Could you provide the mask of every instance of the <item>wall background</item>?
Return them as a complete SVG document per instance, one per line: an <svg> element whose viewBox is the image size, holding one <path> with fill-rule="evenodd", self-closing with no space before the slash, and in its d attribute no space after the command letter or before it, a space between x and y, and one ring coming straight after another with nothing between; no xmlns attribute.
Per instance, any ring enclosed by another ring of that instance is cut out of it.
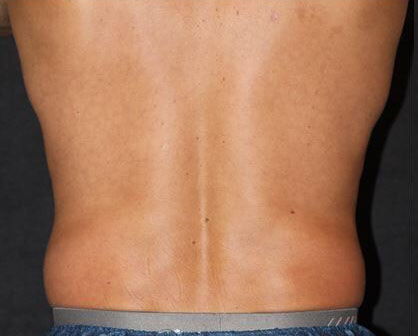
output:
<svg viewBox="0 0 418 336"><path fill-rule="evenodd" d="M366 262L367 283L365 300L359 312L359 322L380 336L398 336L411 335L418 330L417 315L412 316L412 281L416 287L418 276L411 276L412 260L418 260L418 249L411 249L418 241L417 223L418 206L417 197L412 194L412 171L417 172L418 162L418 117L412 106L417 106L417 59L412 50L414 24L413 26L414 9L411 1L402 37L400 42L391 91L386 107L373 132L368 150L359 193L357 216L359 236ZM0 39L0 329L3 336L43 336L52 324L52 315L44 294L42 279L42 262L53 219L53 205L51 185L46 164L42 137L38 121L28 100L24 86L16 47L12 36ZM417 292L413 292L416 304Z"/></svg>

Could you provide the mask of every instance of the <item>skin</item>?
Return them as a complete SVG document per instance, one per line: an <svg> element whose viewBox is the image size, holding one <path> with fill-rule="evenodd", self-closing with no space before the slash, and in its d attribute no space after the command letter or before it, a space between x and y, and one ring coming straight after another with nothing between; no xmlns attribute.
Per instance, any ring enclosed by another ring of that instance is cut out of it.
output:
<svg viewBox="0 0 418 336"><path fill-rule="evenodd" d="M6 0L0 0L0 36L6 36L11 34L10 24L8 14L7 8L7 4Z"/></svg>
<svg viewBox="0 0 418 336"><path fill-rule="evenodd" d="M260 0L9 0L10 19L19 54L27 92L42 129L55 200L55 219L44 262L44 285L51 306L128 310L195 312L242 312L283 311L359 307L363 301L366 275L357 233L355 214L358 187L370 134L386 102L392 75L394 60L407 6L407 0L352 0L346 1Z"/></svg>

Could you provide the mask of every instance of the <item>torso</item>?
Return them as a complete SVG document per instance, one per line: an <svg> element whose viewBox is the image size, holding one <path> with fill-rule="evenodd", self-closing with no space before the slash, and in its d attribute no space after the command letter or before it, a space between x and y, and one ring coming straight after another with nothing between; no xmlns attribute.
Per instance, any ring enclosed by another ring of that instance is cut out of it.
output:
<svg viewBox="0 0 418 336"><path fill-rule="evenodd" d="M9 10L28 95L41 124L55 201L55 220L44 263L44 284L51 306L131 310L193 312L247 312L322 309L360 306L364 297L365 269L356 229L355 215L357 192L369 136L386 102L396 50L406 6L405 0L300 1L252 0L121 0L117 1L9 0Z"/></svg>

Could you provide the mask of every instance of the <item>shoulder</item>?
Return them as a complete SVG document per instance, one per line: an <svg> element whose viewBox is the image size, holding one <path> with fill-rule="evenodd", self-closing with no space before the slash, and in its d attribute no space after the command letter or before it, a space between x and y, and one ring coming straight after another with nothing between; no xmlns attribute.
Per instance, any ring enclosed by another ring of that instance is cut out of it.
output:
<svg viewBox="0 0 418 336"><path fill-rule="evenodd" d="M11 33L11 29L9 19L7 8L7 0L0 0L0 36L9 34Z"/></svg>

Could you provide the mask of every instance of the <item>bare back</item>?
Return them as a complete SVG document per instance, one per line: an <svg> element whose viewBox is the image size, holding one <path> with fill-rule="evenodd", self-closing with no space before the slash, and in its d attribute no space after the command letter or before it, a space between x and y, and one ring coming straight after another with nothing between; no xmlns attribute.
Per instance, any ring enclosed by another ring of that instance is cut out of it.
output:
<svg viewBox="0 0 418 336"><path fill-rule="evenodd" d="M406 0L261 0L9 0L10 19L18 48L27 91L42 128L55 201L55 221L45 260L44 279L48 300L52 306L163 311L235 312L282 311L360 306L364 296L365 270L356 231L355 212L358 187L369 137L387 99L395 54L407 4Z"/></svg>

